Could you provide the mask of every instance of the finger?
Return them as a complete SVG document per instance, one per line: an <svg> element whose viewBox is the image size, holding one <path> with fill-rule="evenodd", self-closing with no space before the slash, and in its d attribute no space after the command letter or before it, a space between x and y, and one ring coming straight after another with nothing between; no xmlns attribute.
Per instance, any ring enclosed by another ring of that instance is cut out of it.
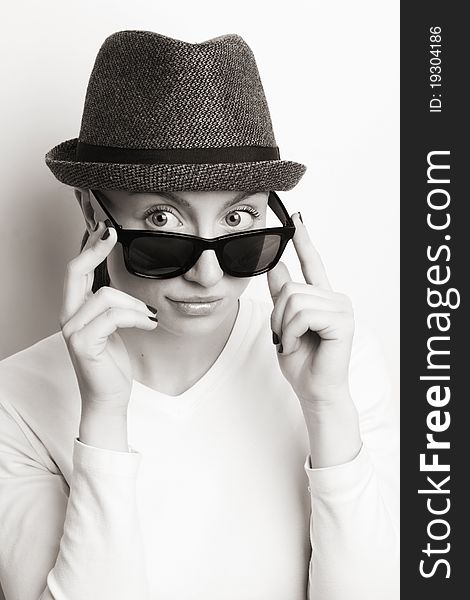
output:
<svg viewBox="0 0 470 600"><path fill-rule="evenodd" d="M282 342L283 348L283 354L288 354L297 349L299 345L298 340L309 330L315 332L324 340L328 340L339 339L338 332L341 328L339 323L347 316L340 312L325 310L308 309L296 313L290 321L284 326Z"/></svg>
<svg viewBox="0 0 470 600"><path fill-rule="evenodd" d="M301 267L306 283L332 290L331 285L327 276L325 267L319 253L313 244L311 240L306 227L299 217L299 213L295 213L291 218L293 219L296 229L293 239L293 243L300 262Z"/></svg>
<svg viewBox="0 0 470 600"><path fill-rule="evenodd" d="M330 296L335 292L329 292L329 297L317 295L312 291L318 289L305 284L299 284L295 282L291 282L286 286L279 296L271 316L271 325L273 329L278 335L284 347L284 331L286 326L298 312L311 309L338 312L345 310L346 304L339 300L338 295Z"/></svg>
<svg viewBox="0 0 470 600"><path fill-rule="evenodd" d="M342 312L346 309L343 305L331 298L326 298L307 293L294 293L288 297L283 310L282 317L282 322L281 326L283 332L287 325L293 318L298 313L305 310L318 310L336 312ZM305 283L303 288L308 289Z"/></svg>
<svg viewBox="0 0 470 600"><path fill-rule="evenodd" d="M117 235L115 229L111 226L106 229L103 225L94 235L89 247L82 252L68 263L64 279L63 298L62 309L60 319L62 325L67 322L84 302L92 291L93 275L94 269L107 257L116 243L117 239ZM106 230L109 231L109 236L103 240L102 238Z"/></svg>
<svg viewBox="0 0 470 600"><path fill-rule="evenodd" d="M69 339L70 344L76 354L83 354L89 357L96 355L97 352L101 352L105 343L110 335L120 328L133 328L135 327L146 330L152 330L157 327L158 322L150 318L140 311L121 308L110 308L98 316L80 330L73 333Z"/></svg>
<svg viewBox="0 0 470 600"><path fill-rule="evenodd" d="M277 307L278 307L279 299L287 286L292 284L292 280L288 268L281 260L273 269L267 272L267 276L268 284L272 300L273 300L274 309L271 315L271 328L274 334L275 332L280 338L281 334L281 320L277 315L282 314Z"/></svg>
<svg viewBox="0 0 470 600"><path fill-rule="evenodd" d="M273 302L274 304L281 291L284 284L292 280L290 274L286 265L280 260L274 268L267 272L267 277L268 285Z"/></svg>
<svg viewBox="0 0 470 600"><path fill-rule="evenodd" d="M279 301L288 290L292 293L299 293L332 300L336 302L347 304L350 300L345 294L328 289L308 284L304 282L290 281L287 286L285 286L277 296L276 300Z"/></svg>
<svg viewBox="0 0 470 600"><path fill-rule="evenodd" d="M91 295L62 328L63 337L67 340L75 332L83 328L90 322L102 313L111 308L120 308L140 311L147 316L154 316L155 312L148 307L144 302L122 291L107 286L103 286L96 293Z"/></svg>
<svg viewBox="0 0 470 600"><path fill-rule="evenodd" d="M106 228L106 227L102 221L98 221L96 225L95 229L89 232L89 234L83 247L81 250L81 253L85 252L88 248L92 246L101 236Z"/></svg>

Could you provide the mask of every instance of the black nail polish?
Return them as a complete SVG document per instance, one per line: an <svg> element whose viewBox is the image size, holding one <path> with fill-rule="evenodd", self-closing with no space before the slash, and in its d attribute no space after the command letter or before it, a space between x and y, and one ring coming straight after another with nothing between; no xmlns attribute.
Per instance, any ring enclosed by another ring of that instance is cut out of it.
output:
<svg viewBox="0 0 470 600"><path fill-rule="evenodd" d="M274 331L272 334L273 343L277 345L280 341L278 336Z"/></svg>
<svg viewBox="0 0 470 600"><path fill-rule="evenodd" d="M157 309L153 307L150 305L146 305L149 310L155 314L157 313Z"/></svg>
<svg viewBox="0 0 470 600"><path fill-rule="evenodd" d="M283 348L282 343L281 343L278 349L278 353L281 354L283 353Z"/></svg>
<svg viewBox="0 0 470 600"><path fill-rule="evenodd" d="M300 211L298 213L300 221L303 223L303 221Z"/></svg>
<svg viewBox="0 0 470 600"><path fill-rule="evenodd" d="M104 232L101 237L101 240L105 240L109 237L110 233L109 229L112 227L112 222L108 219L107 218L104 222L106 228Z"/></svg>
<svg viewBox="0 0 470 600"><path fill-rule="evenodd" d="M148 317L150 320L158 323L158 319L156 317L148 316Z"/></svg>

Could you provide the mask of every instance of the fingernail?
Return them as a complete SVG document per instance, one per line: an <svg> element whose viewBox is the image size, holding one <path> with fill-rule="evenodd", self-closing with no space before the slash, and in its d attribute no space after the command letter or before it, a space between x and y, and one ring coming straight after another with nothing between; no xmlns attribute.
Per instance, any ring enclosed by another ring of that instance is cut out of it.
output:
<svg viewBox="0 0 470 600"><path fill-rule="evenodd" d="M99 227L99 222L98 220L94 226L92 231L95 232L96 232Z"/></svg>
<svg viewBox="0 0 470 600"><path fill-rule="evenodd" d="M283 348L282 343L281 343L278 349L278 353L281 354L283 353Z"/></svg>
<svg viewBox="0 0 470 600"><path fill-rule="evenodd" d="M157 309L153 307L150 305L146 305L149 310L155 314L157 313Z"/></svg>
<svg viewBox="0 0 470 600"><path fill-rule="evenodd" d="M150 320L158 323L158 319L156 317L148 316L148 317Z"/></svg>
<svg viewBox="0 0 470 600"><path fill-rule="evenodd" d="M101 238L101 240L105 240L109 237L110 233L109 229L112 225L112 222L108 219L107 218L104 222L105 226L106 224L106 229L102 235Z"/></svg>
<svg viewBox="0 0 470 600"><path fill-rule="evenodd" d="M300 212L298 212L299 218L302 223L303 223L303 220Z"/></svg>
<svg viewBox="0 0 470 600"><path fill-rule="evenodd" d="M280 341L278 336L274 331L272 334L273 343L277 345Z"/></svg>

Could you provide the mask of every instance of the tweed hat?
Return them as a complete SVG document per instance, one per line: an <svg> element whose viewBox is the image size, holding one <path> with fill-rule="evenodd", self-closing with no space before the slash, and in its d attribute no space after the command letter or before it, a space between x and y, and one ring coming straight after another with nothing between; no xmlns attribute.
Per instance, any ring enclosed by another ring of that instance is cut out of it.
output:
<svg viewBox="0 0 470 600"><path fill-rule="evenodd" d="M267 102L253 53L242 37L236 34L226 34L198 43L189 43L149 31L125 30L114 33L105 39L96 57L86 92L79 137L64 141L47 152L44 161L58 180L74 187L104 189L121 189L133 191L219 190L277 191L293 189L307 169L304 164L280 159Z"/></svg>

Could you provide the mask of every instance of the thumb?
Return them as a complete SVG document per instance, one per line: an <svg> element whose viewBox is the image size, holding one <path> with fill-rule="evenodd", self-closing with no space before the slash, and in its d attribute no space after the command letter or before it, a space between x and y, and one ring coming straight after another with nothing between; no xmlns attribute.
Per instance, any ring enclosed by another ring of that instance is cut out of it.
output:
<svg viewBox="0 0 470 600"><path fill-rule="evenodd" d="M287 267L284 263L280 261L274 268L267 272L267 277L268 285L273 302L275 302L285 282L292 281L289 271Z"/></svg>

